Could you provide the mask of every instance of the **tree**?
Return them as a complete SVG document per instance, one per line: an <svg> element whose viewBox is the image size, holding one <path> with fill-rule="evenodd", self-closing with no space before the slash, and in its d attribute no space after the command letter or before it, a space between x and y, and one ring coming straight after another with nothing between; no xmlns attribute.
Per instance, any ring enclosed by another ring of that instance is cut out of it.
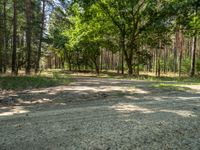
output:
<svg viewBox="0 0 200 150"><path fill-rule="evenodd" d="M192 10L193 10L193 12L191 16L191 20L189 24L190 28L190 29L194 30L191 32L193 33L192 48L191 66L190 76L193 77L195 75L196 61L196 56L197 40L197 36L199 32L200 34L200 20L198 8L200 7L200 2L196 1L194 4L194 6Z"/></svg>
<svg viewBox="0 0 200 150"><path fill-rule="evenodd" d="M40 64L41 55L41 51L43 38L43 34L45 22L45 0L42 0L42 14L41 21L40 32L39 43L37 55L36 65L35 69L35 73L38 73Z"/></svg>
<svg viewBox="0 0 200 150"><path fill-rule="evenodd" d="M31 45L32 35L32 13L31 0L25 0L25 6L26 22L26 43L27 57L26 72L27 75L30 75L31 71L31 59L32 49Z"/></svg>
<svg viewBox="0 0 200 150"><path fill-rule="evenodd" d="M7 52L8 50L8 42L7 27L7 9L6 11L7 4L7 0L4 0L3 5L3 11L4 11L3 15L3 19L4 23L3 22L4 28L3 26L4 30L4 35L3 33L4 37L4 53L3 58L4 56L3 63L3 68L4 66L3 71L5 74L7 70L8 56Z"/></svg>
<svg viewBox="0 0 200 150"><path fill-rule="evenodd" d="M15 0L13 0L13 44L12 59L12 74L16 75L17 73L17 68L16 70L17 65L16 62L17 64L16 60L18 58L16 58L17 44L16 46L17 42L17 1Z"/></svg>

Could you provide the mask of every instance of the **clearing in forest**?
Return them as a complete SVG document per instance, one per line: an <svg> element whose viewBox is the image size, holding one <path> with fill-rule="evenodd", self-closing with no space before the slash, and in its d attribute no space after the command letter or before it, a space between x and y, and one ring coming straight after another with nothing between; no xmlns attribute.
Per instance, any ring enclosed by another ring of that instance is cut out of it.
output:
<svg viewBox="0 0 200 150"><path fill-rule="evenodd" d="M34 149L52 150L59 149L80 150L84 149L99 150L114 150L118 149L122 150L135 149L176 149L187 150L191 149L196 150L200 149L200 89L198 85L179 85L172 82L159 82L141 81L137 80L96 78L81 77L79 78L73 78L73 82L66 86L65 85L29 90L20 90L16 92L1 91L0 100L0 149L11 150L9 149L21 150Z"/></svg>

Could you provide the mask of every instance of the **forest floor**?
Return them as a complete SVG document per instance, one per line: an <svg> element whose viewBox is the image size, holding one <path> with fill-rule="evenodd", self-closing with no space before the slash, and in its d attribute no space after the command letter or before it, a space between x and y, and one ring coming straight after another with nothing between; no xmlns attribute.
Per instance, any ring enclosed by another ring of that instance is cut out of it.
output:
<svg viewBox="0 0 200 150"><path fill-rule="evenodd" d="M162 82L138 80L98 78L84 77L74 77L69 85L64 85L14 91L10 90L5 91L1 91L0 98L0 150L40 150L67 150L115 150L150 149L159 150L163 149L200 150L200 85L192 85L173 82Z"/></svg>

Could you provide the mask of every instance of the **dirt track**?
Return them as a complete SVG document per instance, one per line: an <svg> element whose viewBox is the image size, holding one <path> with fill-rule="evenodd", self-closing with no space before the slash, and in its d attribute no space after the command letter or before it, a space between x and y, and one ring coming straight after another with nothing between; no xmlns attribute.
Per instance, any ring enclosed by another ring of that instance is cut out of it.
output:
<svg viewBox="0 0 200 150"><path fill-rule="evenodd" d="M162 150L160 149L200 150L200 92L199 87L193 87L195 91L189 89L193 86L187 87L186 91L174 91L169 89L157 88L152 88L153 82L106 79L84 78L77 78L74 82L69 85L43 89L28 90L15 93L11 92L9 93L5 92L0 95L0 149L5 150L80 150L117 150L153 149Z"/></svg>

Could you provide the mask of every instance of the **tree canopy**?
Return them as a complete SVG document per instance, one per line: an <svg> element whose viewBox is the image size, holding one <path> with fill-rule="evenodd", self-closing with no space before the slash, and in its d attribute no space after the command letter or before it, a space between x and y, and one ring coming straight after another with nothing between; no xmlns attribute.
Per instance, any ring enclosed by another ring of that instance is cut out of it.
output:
<svg viewBox="0 0 200 150"><path fill-rule="evenodd" d="M16 74L20 68L25 68L27 74L30 74L32 68L37 73L41 67L41 60L45 57L48 61L48 67L52 67L52 61L54 60L56 64L63 68L67 66L69 70L76 69L80 70L84 68L95 69L97 73L104 69L116 69L122 73L127 70L130 75L134 74L139 75L140 70L155 71L158 76L161 71L178 71L180 76L182 71L189 73L193 76L200 60L197 56L198 44L198 38L200 31L200 2L197 0L128 0L68 0L35 0L17 1L5 0L0 4L1 12L1 19L0 39L1 43L0 52L0 71L4 72L12 65L12 72Z"/></svg>

